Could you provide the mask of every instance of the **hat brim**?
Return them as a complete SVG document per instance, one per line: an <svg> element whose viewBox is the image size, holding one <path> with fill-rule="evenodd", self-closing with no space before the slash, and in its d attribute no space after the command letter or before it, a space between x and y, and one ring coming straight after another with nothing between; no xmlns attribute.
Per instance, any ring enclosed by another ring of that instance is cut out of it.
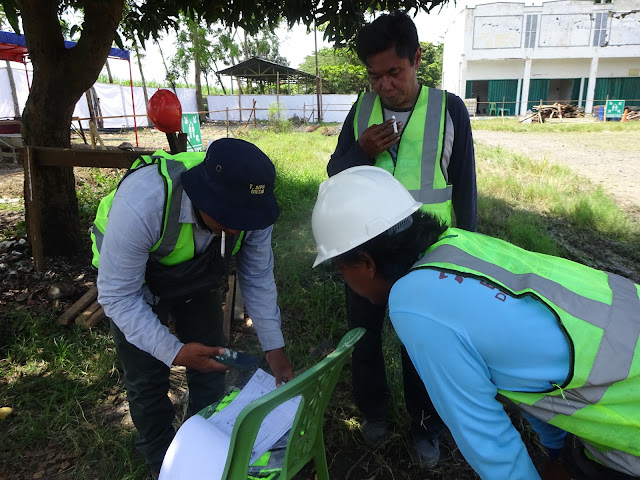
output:
<svg viewBox="0 0 640 480"><path fill-rule="evenodd" d="M181 175L182 186L196 208L202 211L224 227L234 230L258 230L266 228L274 224L279 215L279 208L273 192L266 192L254 201L237 202L237 193L223 185L213 189L207 181L203 170L203 164L199 164Z"/></svg>

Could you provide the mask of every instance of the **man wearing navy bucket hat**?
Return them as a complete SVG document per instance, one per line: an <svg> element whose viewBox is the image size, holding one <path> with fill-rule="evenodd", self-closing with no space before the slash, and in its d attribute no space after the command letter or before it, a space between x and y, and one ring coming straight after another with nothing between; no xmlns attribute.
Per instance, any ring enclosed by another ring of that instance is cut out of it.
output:
<svg viewBox="0 0 640 480"><path fill-rule="evenodd" d="M123 367L131 415L138 432L136 445L153 474L159 472L164 455L175 433L172 424L175 410L168 397L169 370L172 365L186 365L189 390L189 413L194 413L219 399L223 393L226 367L211 358L224 353L220 286L226 285L230 258L234 257L239 285L265 355L279 385L293 377L293 369L285 354L273 269L271 230L280 212L274 195L275 169L269 158L255 145L239 139L220 139L211 144L206 153L188 152L170 155L161 150L136 160L117 188L101 201L92 231L93 265L98 268L98 299L110 320L118 355ZM169 314L175 322L174 333L167 327Z"/></svg>

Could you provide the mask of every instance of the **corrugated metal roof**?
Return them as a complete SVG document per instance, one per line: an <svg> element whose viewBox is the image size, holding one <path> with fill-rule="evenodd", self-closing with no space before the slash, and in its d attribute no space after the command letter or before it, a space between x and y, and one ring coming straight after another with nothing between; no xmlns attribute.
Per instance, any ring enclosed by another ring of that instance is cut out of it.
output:
<svg viewBox="0 0 640 480"><path fill-rule="evenodd" d="M292 77L297 79L301 78L315 79L315 75L305 72L258 57L254 57L236 65L216 72L221 75L229 75L242 78L246 78L255 81L260 81L275 82L279 79L286 80Z"/></svg>

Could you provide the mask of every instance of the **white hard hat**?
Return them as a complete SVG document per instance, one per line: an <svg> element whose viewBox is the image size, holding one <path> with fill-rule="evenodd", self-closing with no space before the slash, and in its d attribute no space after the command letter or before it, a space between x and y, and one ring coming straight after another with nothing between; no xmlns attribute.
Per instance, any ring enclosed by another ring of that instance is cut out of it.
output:
<svg viewBox="0 0 640 480"><path fill-rule="evenodd" d="M416 201L403 185L388 172L378 167L368 166L360 166L347 169L323 182L319 188L319 192L312 216L312 229L318 253L313 266L349 251L384 232L404 219L420 208L422 204Z"/></svg>

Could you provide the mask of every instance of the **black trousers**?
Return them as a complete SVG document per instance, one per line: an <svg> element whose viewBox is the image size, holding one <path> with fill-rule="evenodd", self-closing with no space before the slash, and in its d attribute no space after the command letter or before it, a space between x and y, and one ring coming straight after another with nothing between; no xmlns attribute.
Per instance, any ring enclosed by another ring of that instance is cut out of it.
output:
<svg viewBox="0 0 640 480"><path fill-rule="evenodd" d="M386 376L385 361L382 349L382 336L383 326L386 315L386 305L374 305L368 300L358 295L345 284L348 328L365 327L367 332L355 346L352 357L352 384L356 404L368 421L386 421L390 392ZM438 434L443 427L443 423L433 405L424 385L410 359L404 345L401 349L405 403L411 420L412 433L427 430L433 434Z"/></svg>
<svg viewBox="0 0 640 480"><path fill-rule="evenodd" d="M165 454L175 434L172 424L175 414L175 409L168 397L170 368L159 360L128 342L118 327L111 320L111 330L115 341L117 353L124 371L124 377L131 416L138 433L136 446L150 469L155 472L159 472ZM222 324L221 294L218 289L187 300L175 301L162 301L153 309L161 322L166 325L170 313L175 322L176 334L183 343L196 341L209 346L223 346L224 340ZM204 373L187 368L187 381L189 389L189 399L188 414L194 414L203 408L219 400L224 392L225 374L220 372Z"/></svg>

